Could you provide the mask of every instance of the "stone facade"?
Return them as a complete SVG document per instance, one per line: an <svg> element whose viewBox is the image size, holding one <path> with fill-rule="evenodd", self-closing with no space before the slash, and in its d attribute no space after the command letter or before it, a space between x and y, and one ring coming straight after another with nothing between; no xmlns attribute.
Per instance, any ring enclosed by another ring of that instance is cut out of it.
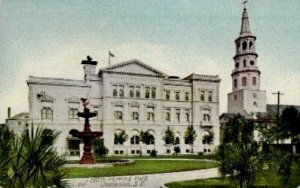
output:
<svg viewBox="0 0 300 188"><path fill-rule="evenodd" d="M109 150L109 155L134 155L139 154L141 147L143 154L147 154L153 149L157 150L159 154L166 154L174 151L168 151L168 147L165 146L163 139L164 133L168 126L173 130L177 138L178 144L182 153L191 153L191 145L185 144L184 137L184 133L188 125L193 125L197 135L193 148L194 153L200 152L211 153L219 143L219 86L220 80L218 76L192 74L184 78L180 78L168 75L137 60L133 60L113 65L102 69L96 74L96 68L97 62L89 60L82 62L84 70L84 80L73 80L53 78L36 77L30 76L27 82L29 89L29 115L30 119L34 125L41 125L48 128L55 129L62 132L56 145L59 151L64 152L68 152L74 155L78 155L78 152L72 151L79 148L73 144L78 145L79 141L69 135L70 129L83 129L84 120L76 116L77 112L83 110L80 102L80 98L89 98L91 111L98 111L98 116L91 119L92 130L97 131L103 131L103 137L105 145ZM139 143L137 137L141 130L150 132L154 137L155 141L149 145L143 145ZM124 129L129 139L122 145L118 145L114 143L114 134ZM203 136L209 133L214 133L214 141L208 144L203 140Z"/></svg>

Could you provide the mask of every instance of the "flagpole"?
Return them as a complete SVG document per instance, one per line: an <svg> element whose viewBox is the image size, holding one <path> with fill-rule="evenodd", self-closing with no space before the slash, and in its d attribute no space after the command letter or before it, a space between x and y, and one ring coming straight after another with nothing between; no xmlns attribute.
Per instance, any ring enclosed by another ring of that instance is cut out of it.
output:
<svg viewBox="0 0 300 188"><path fill-rule="evenodd" d="M110 54L108 52L108 64L110 67Z"/></svg>

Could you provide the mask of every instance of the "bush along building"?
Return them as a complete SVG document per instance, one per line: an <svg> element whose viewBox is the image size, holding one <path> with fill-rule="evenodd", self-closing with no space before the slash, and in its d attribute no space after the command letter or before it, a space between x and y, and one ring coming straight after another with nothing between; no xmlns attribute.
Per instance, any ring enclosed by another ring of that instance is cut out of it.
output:
<svg viewBox="0 0 300 188"><path fill-rule="evenodd" d="M96 73L97 62L89 57L82 61L84 72L84 80L38 77L30 76L27 82L29 89L29 121L35 126L40 125L51 129L55 129L61 132L56 147L62 153L66 152L71 156L78 157L81 153L81 141L69 134L70 129L80 129L84 120L78 117L77 113L82 110L80 103L80 98L88 98L90 102L90 110L98 112L97 116L90 120L93 130L103 132L104 145L109 149L108 155L149 155L153 149L159 154L172 154L176 146L176 151L185 154L203 152L207 154L212 153L219 144L219 88L220 78L216 75L191 74L184 78L170 76L138 60L133 60L112 65L101 69ZM185 133L189 126L193 126L196 134L194 142L185 139ZM174 136L172 143L165 144L164 138L168 127ZM151 135L151 141L145 142L141 136L141 132Z"/></svg>

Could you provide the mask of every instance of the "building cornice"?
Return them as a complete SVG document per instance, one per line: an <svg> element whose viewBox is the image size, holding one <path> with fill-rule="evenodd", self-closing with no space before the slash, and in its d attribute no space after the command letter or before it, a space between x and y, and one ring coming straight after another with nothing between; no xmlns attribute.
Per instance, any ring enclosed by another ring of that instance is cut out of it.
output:
<svg viewBox="0 0 300 188"><path fill-rule="evenodd" d="M68 86L85 87L90 87L90 84L81 80L68 79L58 78L40 77L29 76L29 79L27 81L27 85L33 84L48 85Z"/></svg>
<svg viewBox="0 0 300 188"><path fill-rule="evenodd" d="M249 72L257 72L255 73L261 74L261 72L259 70L247 69L245 70L234 71L231 75L232 76L242 73Z"/></svg>

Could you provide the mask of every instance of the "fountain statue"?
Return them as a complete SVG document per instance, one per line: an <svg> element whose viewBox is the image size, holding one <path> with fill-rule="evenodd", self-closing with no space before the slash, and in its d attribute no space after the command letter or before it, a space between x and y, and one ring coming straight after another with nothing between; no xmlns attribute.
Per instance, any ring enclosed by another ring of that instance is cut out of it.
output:
<svg viewBox="0 0 300 188"><path fill-rule="evenodd" d="M81 132L77 130L73 129L69 132L72 136L80 138L83 141L84 145L84 149L83 147L84 152L82 157L80 160L80 164L95 164L96 162L91 151L92 150L93 140L97 137L99 137L103 135L103 132L91 131L89 122L89 118L94 117L97 115L97 112L90 112L90 109L86 107L89 103L89 100L87 99L81 98L82 104L83 102L84 112L78 112L77 116L80 117L85 118L84 128L82 132Z"/></svg>

